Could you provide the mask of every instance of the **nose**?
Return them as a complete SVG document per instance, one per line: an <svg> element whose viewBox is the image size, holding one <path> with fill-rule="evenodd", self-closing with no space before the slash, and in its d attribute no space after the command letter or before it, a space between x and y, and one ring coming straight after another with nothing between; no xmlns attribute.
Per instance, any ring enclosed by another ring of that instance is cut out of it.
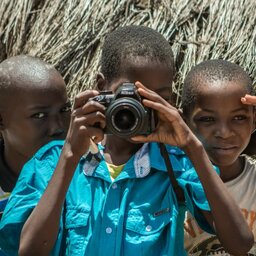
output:
<svg viewBox="0 0 256 256"><path fill-rule="evenodd" d="M64 121L60 114L56 114L58 115L52 116L49 120L49 126L48 133L49 137L64 138L65 134Z"/></svg>
<svg viewBox="0 0 256 256"><path fill-rule="evenodd" d="M232 130L228 124L229 123L220 123L217 127L217 128L215 132L215 137L221 138L224 139L231 137L233 134Z"/></svg>

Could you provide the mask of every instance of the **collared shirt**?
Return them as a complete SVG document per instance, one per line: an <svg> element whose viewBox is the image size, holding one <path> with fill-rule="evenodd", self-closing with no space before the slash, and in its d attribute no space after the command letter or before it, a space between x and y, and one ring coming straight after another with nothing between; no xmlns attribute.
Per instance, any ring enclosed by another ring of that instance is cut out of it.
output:
<svg viewBox="0 0 256 256"><path fill-rule="evenodd" d="M94 155L90 153L83 157L77 167L67 193L57 240L51 255L88 255L99 256L105 254L116 256L145 255L145 256L166 255L175 256L186 255L183 245L183 223L186 207L197 219L203 229L210 230L208 225L197 209L210 210L202 186L192 165L183 152L177 148L168 146L169 155L178 182L184 190L186 205L179 205L177 201L166 171L164 161L156 143L146 144L133 156L129 160L118 177L112 181L103 155L101 151ZM63 143L54 140L45 146L24 166L17 184L9 200L0 225L0 244L8 255L16 255L22 226L42 195L50 179L59 158Z"/></svg>

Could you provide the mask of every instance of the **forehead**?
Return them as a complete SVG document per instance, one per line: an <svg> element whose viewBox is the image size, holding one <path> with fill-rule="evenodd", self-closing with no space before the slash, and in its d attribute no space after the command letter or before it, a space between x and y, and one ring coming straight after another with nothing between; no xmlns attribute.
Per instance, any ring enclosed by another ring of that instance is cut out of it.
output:
<svg viewBox="0 0 256 256"><path fill-rule="evenodd" d="M151 90L155 91L168 90L170 91L173 80L174 75L173 68L170 63L162 63L158 61L150 60L144 57L137 57L135 61L132 63L129 61L124 61L121 66L121 75L112 83L116 86L123 82L134 82L139 81Z"/></svg>
<svg viewBox="0 0 256 256"><path fill-rule="evenodd" d="M46 79L42 80L38 80L22 79L18 81L12 81L9 87L5 92L0 98L2 99L2 104L1 104L4 108L7 107L17 106L21 105L23 108L28 105L39 104L45 104L54 103L54 100L61 99L66 101L67 96L67 92L65 83L61 77L62 76L57 76L53 75L55 76L50 76Z"/></svg>
<svg viewBox="0 0 256 256"><path fill-rule="evenodd" d="M9 109L9 111L15 110L15 114L17 115L20 113L25 113L28 111L33 111L38 110L49 109L53 107L61 106L66 103L67 103L68 99L66 92L62 90L50 90L46 92L45 92L41 90L38 90L34 89L36 90L31 90L29 94L24 91L20 92L14 97L9 97L8 103L6 105L7 109Z"/></svg>
<svg viewBox="0 0 256 256"><path fill-rule="evenodd" d="M244 96L244 94L248 92L247 90L247 86L242 82L236 81L221 81L215 80L217 81L209 81L199 82L199 84L197 88L197 93L199 96L210 95L213 97L218 98L222 96L225 96L231 98L235 97Z"/></svg>
<svg viewBox="0 0 256 256"><path fill-rule="evenodd" d="M66 90L66 86L64 81L60 74L57 72L52 70L52 71L48 70L50 71L39 74L27 73L26 74L22 72L22 73L9 76L10 82L10 91L21 92L25 91L24 92L28 91L28 92L32 93L40 91L65 90Z"/></svg>
<svg viewBox="0 0 256 256"><path fill-rule="evenodd" d="M195 105L200 105L201 107L218 109L219 108L224 109L222 110L233 108L247 108L249 107L241 103L241 98L248 92L245 84L233 81L213 81L215 82L210 82L202 84L197 87L196 100Z"/></svg>

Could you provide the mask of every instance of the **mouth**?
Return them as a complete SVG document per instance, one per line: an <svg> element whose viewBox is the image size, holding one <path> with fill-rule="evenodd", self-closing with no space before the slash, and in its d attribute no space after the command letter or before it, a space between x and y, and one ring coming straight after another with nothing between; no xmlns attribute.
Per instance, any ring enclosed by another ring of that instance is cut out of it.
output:
<svg viewBox="0 0 256 256"><path fill-rule="evenodd" d="M213 147L213 150L219 153L224 154L228 154L232 153L237 150L237 146L233 146L229 145L231 146L217 146Z"/></svg>

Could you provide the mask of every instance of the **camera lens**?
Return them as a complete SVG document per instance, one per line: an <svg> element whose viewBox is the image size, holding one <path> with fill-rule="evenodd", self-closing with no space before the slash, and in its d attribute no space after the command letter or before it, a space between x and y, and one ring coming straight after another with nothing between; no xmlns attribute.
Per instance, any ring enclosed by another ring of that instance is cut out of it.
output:
<svg viewBox="0 0 256 256"><path fill-rule="evenodd" d="M136 121L136 119L133 112L128 109L123 109L116 113L115 117L114 118L114 122L117 127L121 130L127 130L131 129L134 125Z"/></svg>
<svg viewBox="0 0 256 256"><path fill-rule="evenodd" d="M146 113L144 108L136 99L129 98L123 97L125 98L120 98L114 101L108 108L106 112L106 116L107 126L110 133L120 137L128 138L136 135L140 132L144 122Z"/></svg>

